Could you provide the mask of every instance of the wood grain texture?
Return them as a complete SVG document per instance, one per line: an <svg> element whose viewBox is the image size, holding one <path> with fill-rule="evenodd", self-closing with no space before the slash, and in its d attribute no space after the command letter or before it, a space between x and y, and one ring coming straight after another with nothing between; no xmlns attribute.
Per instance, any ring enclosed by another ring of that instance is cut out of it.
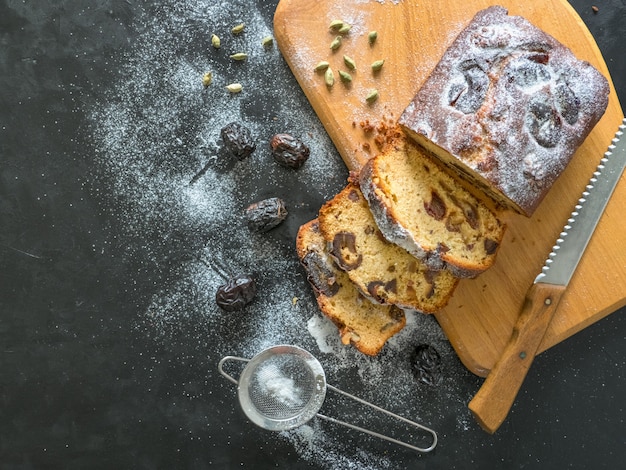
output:
<svg viewBox="0 0 626 470"><path fill-rule="evenodd" d="M560 301L565 290L564 286L537 283L533 284L526 295L522 310L519 315L512 334L499 359L492 368L483 384L468 406L483 429L490 433L494 433L505 420L532 363Z"/></svg>
<svg viewBox="0 0 626 470"><path fill-rule="evenodd" d="M455 37L478 11L493 4L482 0L459 2L419 2L415 0L332 0L281 0L275 13L274 27L277 44L303 90L349 169L358 170L368 158L376 154L376 137L383 134L375 129L394 123ZM608 109L531 219L508 212L500 214L509 226L495 265L475 280L462 280L449 305L435 316L465 366L475 374L485 376L500 356L511 334L526 293L544 262L570 213L624 116L612 83ZM626 219L621 214L621 206L626 199L626 176L623 176L563 298L539 350L545 350L626 304ZM571 48L579 58L590 62L610 79L606 65L589 31L571 6L565 0L546 0L539 2L499 1L511 14L523 16ZM332 53L329 46L335 35L328 30L328 24L337 17L354 25L338 50ZM337 70L347 70L342 60L345 53L358 64L351 85L346 87L337 77ZM313 67L321 60L329 61L335 72L336 82L330 90ZM372 87L378 89L380 98L369 106L364 98ZM385 63L380 73L372 74L369 64L383 58ZM367 35L370 30L378 31L378 39L373 46L368 45Z"/></svg>

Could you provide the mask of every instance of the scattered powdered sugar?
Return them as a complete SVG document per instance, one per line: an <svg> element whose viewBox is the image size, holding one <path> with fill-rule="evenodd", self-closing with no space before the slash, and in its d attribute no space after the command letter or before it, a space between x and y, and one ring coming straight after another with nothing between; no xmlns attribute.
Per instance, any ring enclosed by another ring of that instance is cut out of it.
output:
<svg viewBox="0 0 626 470"><path fill-rule="evenodd" d="M320 315L314 315L308 320L307 325L308 331L315 340L318 348L323 353L338 353L343 349L338 335L336 326L327 318Z"/></svg>
<svg viewBox="0 0 626 470"><path fill-rule="evenodd" d="M329 382L379 405L435 427L443 418L438 410L462 410L455 418L461 431L470 418L465 405L469 397L459 396L457 381L463 377L448 376L439 388L427 388L417 383L410 369L410 354L417 344L430 343L440 351L447 370L459 370L458 360L433 317L409 313L407 327L392 339L378 357L370 358L342 344L333 323L321 316L294 250L296 228L344 186L347 170L276 47L263 49L260 39L272 34L270 21L246 1L162 0L140 19L140 33L124 62L116 80L103 91L104 98L90 112L91 133L98 149L91 179L104 208L119 224L118 239L123 262L133 269L135 280L128 288L142 308L136 330L164 346L183 335L186 354L207 357L212 365L205 380L220 381L216 365L225 354L250 357L275 344L295 344L311 351L322 363ZM402 468L385 445L357 447L349 452L327 424L314 420L297 429L279 434L296 449L301 458L326 468ZM254 301L241 312L224 313L215 303L215 292L224 281L224 274L252 273L259 291ZM284 198L290 215L282 225L265 235L248 231L242 210L251 202L273 196ZM298 171L280 167L272 159L267 145L273 133L286 132L300 137L311 149L311 157ZM257 149L249 159L236 161L221 152L220 129L233 120L245 124L256 138ZM282 400L297 401L299 391L289 378L279 378L265 385ZM246 63L234 63L227 55L243 50L250 54ZM243 84L243 92L231 96L223 86L236 81ZM214 32L222 37L221 50L211 49L210 34ZM213 84L204 91L201 80L203 73L213 71ZM230 28L241 21L247 25L243 35L232 36Z"/></svg>

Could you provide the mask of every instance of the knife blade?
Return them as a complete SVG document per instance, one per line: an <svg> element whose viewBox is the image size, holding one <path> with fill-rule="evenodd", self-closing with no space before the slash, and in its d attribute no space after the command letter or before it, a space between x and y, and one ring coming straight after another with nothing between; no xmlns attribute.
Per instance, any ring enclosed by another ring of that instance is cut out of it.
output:
<svg viewBox="0 0 626 470"><path fill-rule="evenodd" d="M626 166L626 138L622 139L626 124L626 117L622 123L566 223L544 265L527 292L523 305L510 338L497 362L468 406L481 427L489 433L494 433L506 418L532 363L560 301L592 236L610 198Z"/></svg>

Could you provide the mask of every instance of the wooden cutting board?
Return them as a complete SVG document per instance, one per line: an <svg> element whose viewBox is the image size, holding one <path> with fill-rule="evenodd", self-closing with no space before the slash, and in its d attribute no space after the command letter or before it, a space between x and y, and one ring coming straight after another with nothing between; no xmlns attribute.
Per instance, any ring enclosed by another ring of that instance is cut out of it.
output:
<svg viewBox="0 0 626 470"><path fill-rule="evenodd" d="M455 37L478 11L491 5L488 1L478 0L425 2L414 0L281 0L275 13L274 26L277 44L303 90L350 170L358 170L377 150L376 138L384 137L384 127L394 123ZM608 110L531 219L507 212L501 214L508 228L495 265L476 279L461 281L450 304L435 316L464 364L474 374L485 377L498 358L511 334L526 291L540 270L556 239L624 116L612 83ZM626 200L626 174L621 180L563 298L540 349L545 350L626 304L626 221L621 208ZM571 48L578 57L592 63L609 79L607 67L589 31L572 7L565 0L544 0L540 2L514 0L499 2L513 15L521 15ZM335 53L329 47L335 35L327 27L336 18L353 25ZM343 60L344 53L353 59L357 67L350 85L345 87L336 74L340 70L347 70ZM335 72L336 83L329 90L322 75L313 70L321 60L329 61ZM364 99L372 87L379 91L379 99L369 106ZM371 73L370 64L379 59L386 60L379 74ZM368 32L377 30L378 38L371 47L368 42Z"/></svg>

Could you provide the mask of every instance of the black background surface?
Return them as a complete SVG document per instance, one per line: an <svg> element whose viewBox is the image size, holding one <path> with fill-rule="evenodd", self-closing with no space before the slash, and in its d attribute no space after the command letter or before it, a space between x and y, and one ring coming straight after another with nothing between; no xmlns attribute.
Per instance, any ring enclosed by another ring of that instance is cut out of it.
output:
<svg viewBox="0 0 626 470"><path fill-rule="evenodd" d="M207 351L187 347L184 327L169 342L155 341L138 324L156 284L169 282L169 270L148 268L136 258L127 258L115 205L104 208L107 179L92 177L95 150L85 111L104 100L141 28L135 20L141 12L159 14L159 2L150 5L122 0L77 1L27 2L0 0L0 468L275 468L344 467L348 463L323 464L298 453L289 441L252 426L238 410L232 386L206 380L207 369L215 367L200 356ZM537 357L509 418L494 437L473 426L461 433L451 424L453 410L439 410L440 419L433 423L440 435L440 446L431 454L418 456L392 448L387 458L393 468L619 468L626 457L624 413L626 326L622 309ZM571 2L593 34L604 55L619 96L626 97L626 62L623 57L623 39L626 35L626 5L623 0L598 1L599 12L593 13L590 2L578 0ZM298 224L313 217L323 199L316 193L308 206L275 236L292 243ZM458 362L459 388L468 397L478 389L482 380L466 374ZM270 25L277 1L260 0L249 3L249 8L259 10ZM312 113L302 95L297 105ZM93 248L107 245L107 255Z"/></svg>

